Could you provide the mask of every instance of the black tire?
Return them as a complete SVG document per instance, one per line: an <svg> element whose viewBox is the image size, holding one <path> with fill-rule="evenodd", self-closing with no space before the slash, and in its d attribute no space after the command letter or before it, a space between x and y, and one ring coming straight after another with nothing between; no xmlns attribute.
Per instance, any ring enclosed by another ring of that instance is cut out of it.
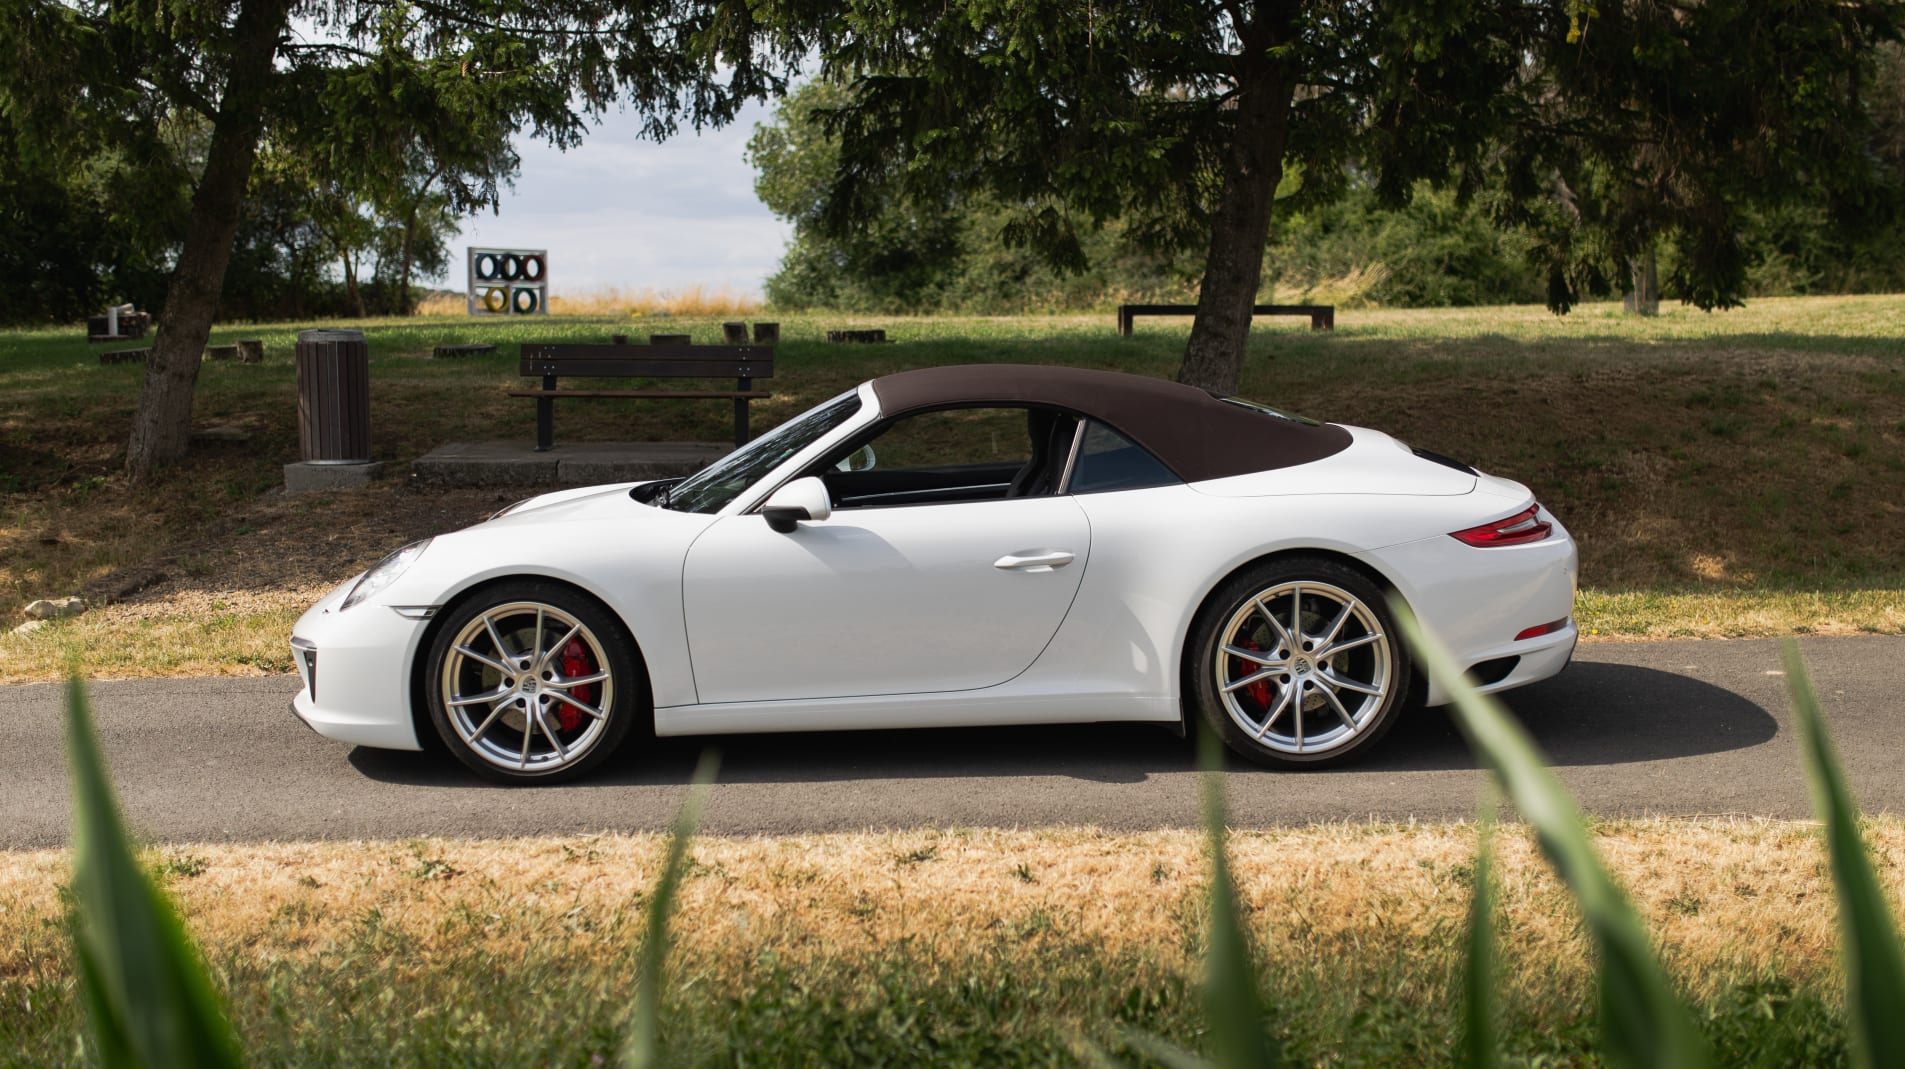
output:
<svg viewBox="0 0 1905 1069"><path fill-rule="evenodd" d="M423 685L431 720L450 753L481 777L503 784L548 784L582 777L615 754L636 723L651 716L646 680L634 648L619 620L599 602L563 584L524 578L486 587L455 605L442 619L427 655ZM540 671L523 670L539 650L542 654Z"/></svg>
<svg viewBox="0 0 1905 1069"><path fill-rule="evenodd" d="M474 264L477 280L482 281L497 280L500 276L500 267L498 259L495 255L486 253L477 255L474 259Z"/></svg>
<svg viewBox="0 0 1905 1069"><path fill-rule="evenodd" d="M1320 768L1347 762L1367 753L1394 724L1410 690L1412 664L1387 605L1387 592L1361 571L1323 557L1287 557L1253 565L1220 585L1199 615L1189 635L1186 691L1207 728L1216 731L1230 749L1252 762L1278 768ZM1286 623L1293 616L1303 622L1293 635ZM1285 635L1296 641L1294 650L1285 647Z"/></svg>
<svg viewBox="0 0 1905 1069"><path fill-rule="evenodd" d="M526 288L516 289L513 299L513 306L516 313L521 314L533 314L539 306L540 298L537 290Z"/></svg>

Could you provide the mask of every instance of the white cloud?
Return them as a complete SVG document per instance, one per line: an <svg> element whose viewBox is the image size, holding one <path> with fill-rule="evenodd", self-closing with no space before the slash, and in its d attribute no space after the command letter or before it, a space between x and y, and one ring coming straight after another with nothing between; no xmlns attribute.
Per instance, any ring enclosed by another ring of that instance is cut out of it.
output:
<svg viewBox="0 0 1905 1069"><path fill-rule="evenodd" d="M755 123L768 120L770 107L750 104L729 126L697 135L689 129L659 144L638 139L638 117L613 111L585 137L582 146L564 153L525 139L517 143L523 164L514 191L505 191L499 212L466 219L447 284L457 286L464 282L463 245L548 249L551 290L579 294L608 287L678 291L694 285L758 294L764 279L776 269L792 228L771 215L753 194L753 173L743 155Z"/></svg>

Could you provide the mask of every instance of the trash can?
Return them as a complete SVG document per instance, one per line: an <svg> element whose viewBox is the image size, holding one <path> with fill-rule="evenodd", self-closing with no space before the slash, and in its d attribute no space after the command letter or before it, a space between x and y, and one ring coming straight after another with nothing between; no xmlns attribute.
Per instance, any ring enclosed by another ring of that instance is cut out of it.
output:
<svg viewBox="0 0 1905 1069"><path fill-rule="evenodd" d="M361 464L370 462L368 346L360 330L301 330L296 343L296 374L301 458L307 463L332 465Z"/></svg>

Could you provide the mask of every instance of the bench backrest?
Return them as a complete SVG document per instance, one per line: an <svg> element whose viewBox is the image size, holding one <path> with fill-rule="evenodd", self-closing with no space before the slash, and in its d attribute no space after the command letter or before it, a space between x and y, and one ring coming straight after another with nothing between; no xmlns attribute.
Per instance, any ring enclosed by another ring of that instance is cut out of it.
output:
<svg viewBox="0 0 1905 1069"><path fill-rule="evenodd" d="M520 374L527 377L709 378L763 379L772 377L774 347L770 345L608 344L554 344L526 343L521 346Z"/></svg>

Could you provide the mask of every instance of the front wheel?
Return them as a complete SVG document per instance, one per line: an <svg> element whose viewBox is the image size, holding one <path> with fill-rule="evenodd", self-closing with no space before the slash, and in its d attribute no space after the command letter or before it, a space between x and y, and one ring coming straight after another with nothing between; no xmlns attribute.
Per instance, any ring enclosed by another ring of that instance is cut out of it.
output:
<svg viewBox="0 0 1905 1069"><path fill-rule="evenodd" d="M1191 689L1203 718L1236 753L1268 766L1313 768L1341 762L1367 751L1392 725L1409 689L1410 665L1379 586L1359 571L1327 558L1285 558L1248 569L1222 586L1193 627Z"/></svg>
<svg viewBox="0 0 1905 1069"><path fill-rule="evenodd" d="M430 714L438 733L458 760L485 778L504 783L547 783L578 777L606 760L620 746L646 699L630 646L613 617L599 603L569 588L544 581L523 580L490 587L452 610L438 630L429 655L427 685Z"/></svg>

